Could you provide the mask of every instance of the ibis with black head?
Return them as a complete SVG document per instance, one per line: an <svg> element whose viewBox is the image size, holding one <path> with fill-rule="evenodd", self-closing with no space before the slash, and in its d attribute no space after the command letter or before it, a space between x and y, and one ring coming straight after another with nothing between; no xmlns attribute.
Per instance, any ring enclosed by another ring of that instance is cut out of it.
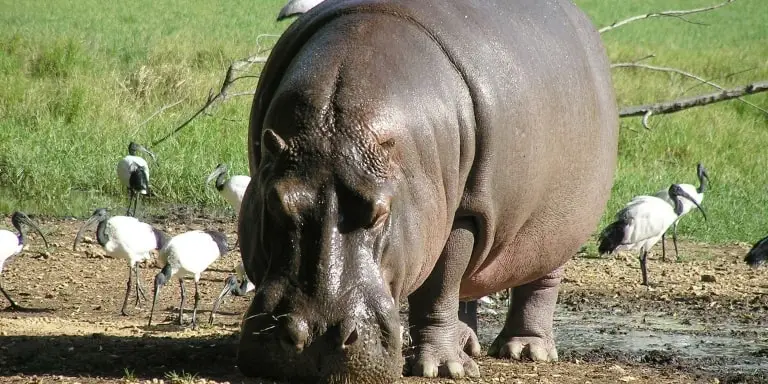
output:
<svg viewBox="0 0 768 384"><path fill-rule="evenodd" d="M683 211L683 200L686 199L692 202L702 213L706 221L706 213L696 200L678 184L672 184L668 190L669 197L674 202L674 206L669 205L665 200L654 196L636 196L616 214L616 221L608 225L600 234L598 250L600 254L613 253L621 250L640 251L640 263L642 275L642 284L648 286L647 267L647 255L649 251L661 238L668 229L679 217Z"/></svg>
<svg viewBox="0 0 768 384"><path fill-rule="evenodd" d="M244 265L241 261L235 268L235 274L228 276L225 282L225 286L215 301L211 313L209 320L209 324L213 324L215 315L219 308L224 298L230 293L234 296L243 296L255 289L254 285L248 278L244 269Z"/></svg>
<svg viewBox="0 0 768 384"><path fill-rule="evenodd" d="M127 316L126 308L131 287L135 284L136 296L136 307L140 304L141 299L146 299L146 294L141 283L138 264L145 260L149 260L153 251L161 249L167 241L167 234L149 224L140 221L134 217L126 216L109 216L107 208L99 208L94 211L89 219L82 225L77 234L73 246L73 251L77 251L77 246L86 230L97 222L96 233L96 239L99 244L109 256L128 260L128 280L126 284L126 290L121 313Z"/></svg>
<svg viewBox="0 0 768 384"><path fill-rule="evenodd" d="M198 284L202 273L214 262L228 251L226 236L221 232L210 230L193 230L174 236L160 252L158 260L163 269L155 277L153 302L148 325L151 326L154 310L161 288L171 279L178 278L181 294L181 302L179 308L179 315L178 324L182 326L185 299L184 277L193 277L195 287L194 306L192 317L192 327L196 327L196 315L199 304L200 297Z"/></svg>
<svg viewBox="0 0 768 384"><path fill-rule="evenodd" d="M147 149L143 146L134 142L130 142L128 148L128 155L119 160L117 167L117 173L120 183L129 191L129 201L126 216L136 216L136 212L139 196L150 194L149 177L149 169L147 161L143 158L137 155L139 150L147 154L155 161L155 154Z"/></svg>
<svg viewBox="0 0 768 384"><path fill-rule="evenodd" d="M2 286L2 273L5 265L12 260L13 257L21 253L25 244L25 231L24 226L30 227L41 236L47 249L48 245L47 240L36 224L23 212L18 211L13 213L11 220L12 226L16 229L17 233L7 230L0 230L0 291L10 303L9 310L22 310L23 308L15 302Z"/></svg>
<svg viewBox="0 0 768 384"><path fill-rule="evenodd" d="M682 190L689 194L697 204L702 204L704 194L708 187L709 177L707 170L700 161L697 165L697 176L699 180L699 186L697 187L691 184L678 184ZM690 212L696 205L691 201L685 199L682 200L683 208L682 212L672 225L673 237L673 242L676 259L679 259L677 240L677 227L679 222L682 217ZM671 207L676 204L670 197L668 193L668 189L661 189L654 196L665 200ZM662 260L665 261L665 256L666 252L665 247L666 234L662 236Z"/></svg>

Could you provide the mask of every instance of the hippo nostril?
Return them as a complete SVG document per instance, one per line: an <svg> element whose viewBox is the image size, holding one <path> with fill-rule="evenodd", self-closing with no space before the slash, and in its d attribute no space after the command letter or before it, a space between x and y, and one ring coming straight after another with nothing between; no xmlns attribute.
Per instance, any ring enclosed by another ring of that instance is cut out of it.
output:
<svg viewBox="0 0 768 384"><path fill-rule="evenodd" d="M302 352L308 340L309 336L307 322L291 317L284 323L283 328L282 337L280 338L280 342L286 350L294 350L298 352Z"/></svg>
<svg viewBox="0 0 768 384"><path fill-rule="evenodd" d="M356 327L351 329L343 340L344 340L343 344L340 348L345 349L353 345L357 341L359 336Z"/></svg>

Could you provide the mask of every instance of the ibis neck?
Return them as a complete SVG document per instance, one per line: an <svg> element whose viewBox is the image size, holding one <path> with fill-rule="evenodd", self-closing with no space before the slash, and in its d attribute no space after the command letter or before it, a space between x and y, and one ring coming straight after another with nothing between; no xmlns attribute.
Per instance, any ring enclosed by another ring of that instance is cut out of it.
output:
<svg viewBox="0 0 768 384"><path fill-rule="evenodd" d="M17 230L18 234L17 233L18 243L20 245L24 243L24 233L20 222L14 217L12 221L12 223L13 227Z"/></svg>
<svg viewBox="0 0 768 384"><path fill-rule="evenodd" d="M220 174L219 174L216 180L216 187L218 191L220 191L224 188L226 180L226 174L222 173Z"/></svg>
<svg viewBox="0 0 768 384"><path fill-rule="evenodd" d="M680 197L678 196L672 196L674 200L675 204L674 211L677 216L680 216L683 210L683 205Z"/></svg>
<svg viewBox="0 0 768 384"><path fill-rule="evenodd" d="M248 280L245 279L231 291L234 296L242 296L246 294L247 292L247 288Z"/></svg>
<svg viewBox="0 0 768 384"><path fill-rule="evenodd" d="M97 241L102 247L105 246L109 239L108 238L105 232L107 221L108 220L104 220L98 223L96 234L97 240Z"/></svg>

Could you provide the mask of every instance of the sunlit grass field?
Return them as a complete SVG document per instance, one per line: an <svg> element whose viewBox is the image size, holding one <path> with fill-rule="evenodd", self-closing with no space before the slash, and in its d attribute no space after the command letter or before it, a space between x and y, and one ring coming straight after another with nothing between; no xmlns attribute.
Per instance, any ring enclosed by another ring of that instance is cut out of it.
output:
<svg viewBox="0 0 768 384"><path fill-rule="evenodd" d="M0 212L8 213L18 209L37 214L84 216L100 205L123 209L127 196L116 180L115 166L131 139L148 146L185 120L204 103L211 87L216 91L230 62L268 48L289 22L274 22L283 1L146 1L108 3L92 0L33 0L24 2L0 1ZM634 195L652 193L674 182L696 183L695 162L703 160L713 181L703 204L711 217L707 223L696 213L680 224L680 236L708 242L753 241L768 233L768 115L735 100L710 106L651 118L652 130L642 129L639 118L623 119L615 186L601 225L606 224L620 207ZM730 87L768 78L768 4L763 0L740 0L712 12L688 16L688 22L672 18L656 18L636 22L602 34L612 61L631 61L654 53L648 64L677 67ZM168 140L150 148L158 155L158 161L151 164L151 181L157 194L152 209L178 204L219 209L226 204L213 188L204 186L204 177L220 162L230 163L232 173L247 174L246 141L250 97L241 97L224 102ZM613 69L619 105L633 105L710 92L712 88L680 76L633 69ZM577 0L597 26L647 11L692 8L714 4L712 0L641 0L633 1ZM768 94L746 97L752 102L768 109ZM141 124L159 108L181 100L180 104ZM240 91L255 88L255 78L239 83ZM249 74L259 74L258 65Z"/></svg>

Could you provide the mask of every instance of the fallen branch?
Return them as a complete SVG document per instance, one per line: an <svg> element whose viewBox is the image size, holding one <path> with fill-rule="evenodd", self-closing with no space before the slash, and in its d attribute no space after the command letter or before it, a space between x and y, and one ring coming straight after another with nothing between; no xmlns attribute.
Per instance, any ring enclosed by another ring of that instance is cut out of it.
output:
<svg viewBox="0 0 768 384"><path fill-rule="evenodd" d="M715 83L693 74L676 68L662 67L644 64L640 64L636 61L629 63L617 63L611 64L611 68L639 68L663 72L676 73L696 80L700 82L711 86L720 90L726 90L723 87ZM739 101L763 112L764 113L768 114L768 110L758 106L740 97L736 97Z"/></svg>
<svg viewBox="0 0 768 384"><path fill-rule="evenodd" d="M643 116L643 126L648 129L648 120L651 115L665 114L674 113L685 109L702 106L722 101L730 100L744 96L768 91L768 81L762 81L749 84L736 88L723 90L719 92L675 100L652 104L626 107L620 110L619 115L621 117Z"/></svg>
<svg viewBox="0 0 768 384"><path fill-rule="evenodd" d="M736 0L726 0L725 2L715 5L707 7L687 10L675 10L655 12L634 16L620 21L616 21L610 25L603 27L598 30L600 34L638 20L646 19L656 17L674 17L690 23L693 23L682 16L713 10L724 6Z"/></svg>
<svg viewBox="0 0 768 384"><path fill-rule="evenodd" d="M229 95L230 88L239 80L247 78L258 78L258 76L252 75L236 76L236 73L245 71L254 64L266 62L267 57L263 56L252 56L232 62L227 71L224 79L218 93L214 94L211 88L206 103L200 109L184 122L167 134L161 138L153 142L151 146L156 146L169 138L191 123L195 119L202 114L208 114L208 110L217 103L225 101L231 97L240 96L244 95L244 92L237 93ZM253 94L252 90L250 93Z"/></svg>

